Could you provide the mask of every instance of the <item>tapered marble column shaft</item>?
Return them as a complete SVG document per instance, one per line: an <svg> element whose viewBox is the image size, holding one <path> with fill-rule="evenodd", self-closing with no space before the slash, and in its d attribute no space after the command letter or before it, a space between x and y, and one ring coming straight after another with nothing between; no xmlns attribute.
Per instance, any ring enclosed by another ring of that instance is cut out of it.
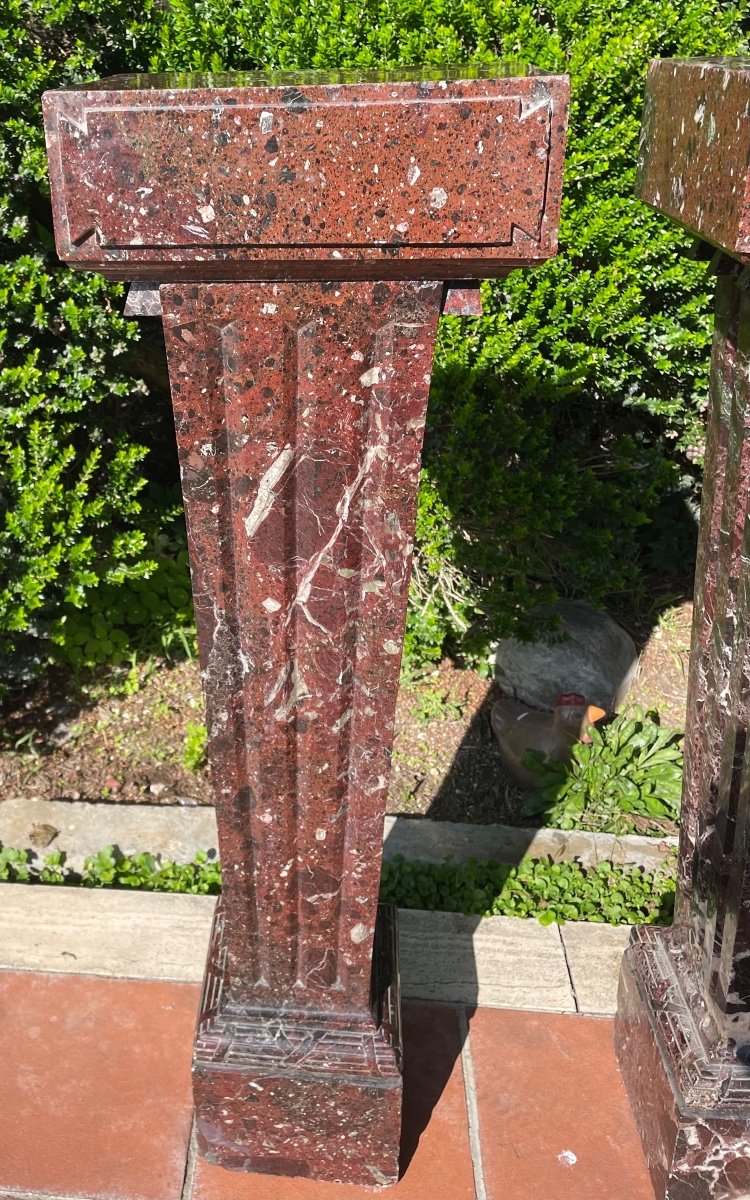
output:
<svg viewBox="0 0 750 1200"><path fill-rule="evenodd" d="M555 251L568 81L495 63L490 67L345 76L128 77L46 97L48 140L59 252L73 265L136 281L129 311L162 315L180 457L223 873L195 1045L194 1080L198 1150L224 1167L372 1185L396 1181L399 1159L401 1067L395 913L377 910L383 821L409 582L422 441L439 314L478 312L476 279L544 261Z"/></svg>
<svg viewBox="0 0 750 1200"><path fill-rule="evenodd" d="M656 61L650 69L643 129L639 189L643 199L691 229L712 245L705 252L716 287L716 312L689 687L677 912L673 930L637 930L623 965L616 1032L617 1049L659 1200L737 1200L750 1194L750 748L747 743L750 684L750 279L750 228L747 223L750 65L737 60Z"/></svg>

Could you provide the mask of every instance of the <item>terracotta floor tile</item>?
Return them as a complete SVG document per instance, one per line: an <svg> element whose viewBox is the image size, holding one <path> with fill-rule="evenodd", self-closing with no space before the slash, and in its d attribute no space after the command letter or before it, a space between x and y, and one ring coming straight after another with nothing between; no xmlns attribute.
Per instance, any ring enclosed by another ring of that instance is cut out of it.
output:
<svg viewBox="0 0 750 1200"><path fill-rule="evenodd" d="M476 1083L487 1200L655 1200L612 1045L612 1021L607 1019L528 1012L482 1009L475 1014L470 1024L470 1043Z"/></svg>
<svg viewBox="0 0 750 1200"><path fill-rule="evenodd" d="M191 1123L190 1058L199 990L198 986L0 970L0 1060L2 1067L0 1114L0 1188L121 1200L176 1200L180 1196Z"/></svg>
<svg viewBox="0 0 750 1200"><path fill-rule="evenodd" d="M468 1135L458 1019L455 1009L426 1005L409 1005L404 1007L405 1074L404 1081L404 1130L402 1140L404 1171L399 1183L383 1191L346 1185L227 1171L199 1161L196 1171L193 1200L366 1200L378 1194L393 1200L474 1200L475 1195Z"/></svg>

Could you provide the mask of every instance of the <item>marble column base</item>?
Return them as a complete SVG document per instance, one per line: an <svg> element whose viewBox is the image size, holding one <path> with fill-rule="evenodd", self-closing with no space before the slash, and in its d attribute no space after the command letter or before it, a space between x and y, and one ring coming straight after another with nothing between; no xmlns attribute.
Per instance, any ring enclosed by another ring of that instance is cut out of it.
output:
<svg viewBox="0 0 750 1200"><path fill-rule="evenodd" d="M750 1068L736 1060L733 1048L720 1041L687 954L681 930L636 928L621 970L615 1031L616 1052L643 1145L657 1200L750 1200Z"/></svg>
<svg viewBox="0 0 750 1200"><path fill-rule="evenodd" d="M293 998L285 999L285 1007L265 1008L227 977L222 910L217 907L198 1022L193 1063L193 1081L198 1149L208 1161L230 1169L373 1186L396 1183L398 1176L401 1112L401 1047L395 909L380 906L375 936L371 1006L366 1012L293 1010Z"/></svg>

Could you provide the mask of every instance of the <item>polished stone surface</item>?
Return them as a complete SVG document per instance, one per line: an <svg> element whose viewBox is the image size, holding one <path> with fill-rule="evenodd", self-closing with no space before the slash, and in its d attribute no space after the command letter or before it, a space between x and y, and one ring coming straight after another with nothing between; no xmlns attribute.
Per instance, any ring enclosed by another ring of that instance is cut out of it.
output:
<svg viewBox="0 0 750 1200"><path fill-rule="evenodd" d="M701 994L700 984L687 965L684 942L679 933L643 929L627 952L621 974L615 1032L617 1056L641 1137L656 1196L668 1200L743 1200L750 1192L750 1069L736 1061L732 1048L720 1040Z"/></svg>
<svg viewBox="0 0 750 1200"><path fill-rule="evenodd" d="M750 866L748 859L750 808L747 791L750 623L750 577L747 566L750 501L750 298L742 282L742 269L726 257L718 262L716 324L711 379L711 409L708 436L688 700L688 714L680 862L680 915L690 926L690 946L710 1005L724 1035L741 1043L750 1042Z"/></svg>
<svg viewBox="0 0 750 1200"><path fill-rule="evenodd" d="M517 265L545 260L555 253L568 100L567 78L497 63L482 67L356 75L222 76L130 76L46 94L44 102L58 252L65 261L122 279L434 278L491 277Z"/></svg>
<svg viewBox="0 0 750 1200"><path fill-rule="evenodd" d="M475 1195L465 1091L468 1085L462 1070L463 1013L451 1007L408 1004L404 1012L404 1034L405 1056L403 1120L399 1180L386 1194L398 1200L475 1200ZM204 1157L197 1160L192 1188L195 1200L298 1200L357 1200L372 1193L377 1182L365 1167L368 1142L377 1140L378 1124L363 1132L355 1121L349 1131L352 1154L363 1154L362 1183L354 1180L332 1186L311 1178L280 1178L270 1175L242 1175L217 1167Z"/></svg>
<svg viewBox="0 0 750 1200"><path fill-rule="evenodd" d="M713 244L740 258L750 257L750 126L746 110L750 99L750 58L698 58L685 60L655 60L649 67L639 155L638 192L643 200Z"/></svg>
<svg viewBox="0 0 750 1200"><path fill-rule="evenodd" d="M165 332L185 501L221 855L224 866L225 938L232 980L247 985L262 1006L278 1002L323 1009L367 1006L383 820L407 598L422 438L441 292L437 283L381 284L175 285L163 288Z"/></svg>

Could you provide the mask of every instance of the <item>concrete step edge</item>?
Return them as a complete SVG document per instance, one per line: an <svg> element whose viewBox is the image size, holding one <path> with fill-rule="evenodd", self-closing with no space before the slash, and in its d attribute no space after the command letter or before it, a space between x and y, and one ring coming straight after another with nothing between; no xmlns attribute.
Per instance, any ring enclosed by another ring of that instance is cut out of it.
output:
<svg viewBox="0 0 750 1200"><path fill-rule="evenodd" d="M507 917L478 918L456 914L401 910L400 923L402 993L407 997L448 1003L561 1012L613 1013L619 964L630 929L578 923L561 927ZM117 978L156 979L198 984L202 977L215 899L203 896L5 884L0 886L0 969L87 974Z"/></svg>
<svg viewBox="0 0 750 1200"><path fill-rule="evenodd" d="M113 843L125 854L149 852L177 862L190 862L198 850L217 849L215 810L209 807L156 806L57 801L23 797L0 802L0 844L32 851L39 859L52 850L65 851L67 864L74 870L80 870L86 857ZM527 829L499 824L477 825L387 815L384 827L384 852L386 859L401 854L410 859L439 862L449 858L458 863L472 858L515 862L524 857L552 857L555 861L580 860L586 867L606 860L655 870L664 865L676 850L677 840L545 829ZM46 849L37 847L45 827L56 832Z"/></svg>

